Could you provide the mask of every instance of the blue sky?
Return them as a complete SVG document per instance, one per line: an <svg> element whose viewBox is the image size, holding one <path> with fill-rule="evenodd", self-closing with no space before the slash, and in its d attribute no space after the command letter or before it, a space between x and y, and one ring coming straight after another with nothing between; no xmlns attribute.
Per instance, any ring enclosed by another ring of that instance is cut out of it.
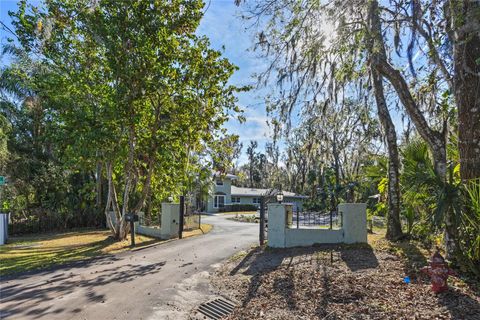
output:
<svg viewBox="0 0 480 320"><path fill-rule="evenodd" d="M253 74L262 70L266 67L265 61L256 57L256 54L252 51L253 37L252 31L246 28L247 24L240 17L241 13L241 9L234 5L234 0L213 0L206 4L206 11L197 33L208 36L211 42L212 47L223 52L224 56L240 68L233 76L231 80L234 85L254 85L255 81L252 77ZM262 150L265 142L269 141L270 130L267 124L267 118L261 90L252 90L238 95L239 103L245 112L246 122L242 124L235 120L229 121L226 125L230 132L240 135L240 140L244 146L239 163L246 163L246 155L245 150L250 140L257 140Z"/></svg>

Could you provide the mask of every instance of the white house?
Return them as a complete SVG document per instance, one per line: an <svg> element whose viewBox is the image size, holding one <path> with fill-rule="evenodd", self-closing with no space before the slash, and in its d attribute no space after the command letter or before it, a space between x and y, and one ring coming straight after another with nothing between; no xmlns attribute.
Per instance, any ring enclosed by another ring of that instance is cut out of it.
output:
<svg viewBox="0 0 480 320"><path fill-rule="evenodd" d="M213 176L214 184L212 192L208 197L207 206L207 212L212 213L221 211L224 208L231 205L240 204L249 204L259 206L261 197L267 195L275 195L278 191L267 189L246 188L233 186L232 181L238 178L236 176L231 174L227 174L222 176L216 175ZM292 203L294 210L302 209L303 200L308 197L281 190L284 197L283 203Z"/></svg>

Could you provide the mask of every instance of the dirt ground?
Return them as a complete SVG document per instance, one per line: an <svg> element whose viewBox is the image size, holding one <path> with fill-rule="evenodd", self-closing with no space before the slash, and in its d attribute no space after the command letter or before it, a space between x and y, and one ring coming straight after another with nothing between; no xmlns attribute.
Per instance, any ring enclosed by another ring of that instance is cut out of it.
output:
<svg viewBox="0 0 480 320"><path fill-rule="evenodd" d="M356 246L323 246L307 248L275 249L256 248L234 257L219 270L213 280L213 285L226 296L240 304L229 319L480 319L480 303L478 283L452 278L449 282L451 288L448 292L436 295L431 291L429 279L419 272L419 268L427 264L427 258L429 253L410 243L393 244L378 238L370 241L370 245ZM404 282L406 275L411 278L410 285Z"/></svg>

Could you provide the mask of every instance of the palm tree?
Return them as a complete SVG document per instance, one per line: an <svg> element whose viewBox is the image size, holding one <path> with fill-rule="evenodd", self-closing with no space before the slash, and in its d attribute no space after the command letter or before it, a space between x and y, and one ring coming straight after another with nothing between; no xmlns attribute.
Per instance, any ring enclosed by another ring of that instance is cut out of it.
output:
<svg viewBox="0 0 480 320"><path fill-rule="evenodd" d="M448 175L446 182L437 175L435 169L432 156L427 144L422 140L417 139L410 142L402 148L402 156L403 170L401 178L405 208L407 215L412 213L408 211L413 209L419 216L425 218L425 222L429 223L431 227L437 230L448 228L456 228L459 224L458 218L452 222L456 225L450 226L446 226L450 221L446 220L447 215L455 217L460 217L462 213L462 201L461 184L458 178L458 166L455 168L452 163L447 169Z"/></svg>

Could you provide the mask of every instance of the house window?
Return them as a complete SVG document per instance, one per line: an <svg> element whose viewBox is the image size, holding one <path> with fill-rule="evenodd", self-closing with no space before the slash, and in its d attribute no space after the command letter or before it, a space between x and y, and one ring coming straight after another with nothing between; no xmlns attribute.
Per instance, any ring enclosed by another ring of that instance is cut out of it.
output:
<svg viewBox="0 0 480 320"><path fill-rule="evenodd" d="M223 208L225 205L225 195L215 195L214 198L214 208Z"/></svg>
<svg viewBox="0 0 480 320"><path fill-rule="evenodd" d="M223 186L223 180L216 180L216 185L219 186Z"/></svg>
<svg viewBox="0 0 480 320"><path fill-rule="evenodd" d="M231 197L231 203L240 203L240 197Z"/></svg>
<svg viewBox="0 0 480 320"><path fill-rule="evenodd" d="M260 198L253 198L253 203L256 204L260 204L261 200Z"/></svg>

